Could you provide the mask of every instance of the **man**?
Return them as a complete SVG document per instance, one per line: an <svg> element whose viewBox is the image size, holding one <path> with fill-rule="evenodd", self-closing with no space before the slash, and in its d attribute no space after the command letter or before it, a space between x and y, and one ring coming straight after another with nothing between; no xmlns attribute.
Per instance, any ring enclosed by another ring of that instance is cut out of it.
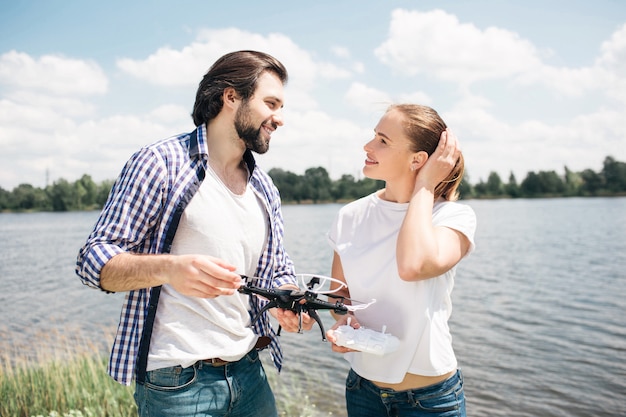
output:
<svg viewBox="0 0 626 417"><path fill-rule="evenodd" d="M277 416L275 401L256 351L269 345L274 362L280 370L282 357L278 341L266 314L250 326L250 320L262 307L258 299L236 292L242 284L241 275L260 277L255 286L297 288L293 265L283 246L283 224L279 194L268 175L256 167L252 151L261 154L267 151L272 133L282 124L283 89L288 77L285 67L270 55L253 51L239 51L224 55L215 62L200 82L193 111L196 131L156 142L139 150L125 165L92 232L78 255L76 271L83 283L110 292L127 292L108 368L110 375L119 382L128 385L136 378L135 399L141 416L181 416L200 415ZM279 309L272 312L286 332L298 330L298 318L293 312ZM313 322L310 317L303 315L304 328L311 329Z"/></svg>

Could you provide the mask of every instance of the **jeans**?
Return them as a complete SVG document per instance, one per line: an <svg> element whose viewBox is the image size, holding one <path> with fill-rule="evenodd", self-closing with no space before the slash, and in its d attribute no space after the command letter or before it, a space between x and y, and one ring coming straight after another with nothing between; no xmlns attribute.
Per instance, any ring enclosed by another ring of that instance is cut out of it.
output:
<svg viewBox="0 0 626 417"><path fill-rule="evenodd" d="M267 380L265 372L256 350L253 350L240 360L217 367L201 362L186 368L178 366L159 369L147 372L145 384L136 384L135 397L140 417L188 417L192 416L215 417L278 417L275 399Z"/></svg>
<svg viewBox="0 0 626 417"><path fill-rule="evenodd" d="M431 417L466 417L464 392L463 387L463 378L460 370L449 379L433 385L413 390L399 391L378 387L368 380L361 377L351 369L346 380L346 398L348 417L377 417L386 416L401 417L405 416L418 417L426 416Z"/></svg>

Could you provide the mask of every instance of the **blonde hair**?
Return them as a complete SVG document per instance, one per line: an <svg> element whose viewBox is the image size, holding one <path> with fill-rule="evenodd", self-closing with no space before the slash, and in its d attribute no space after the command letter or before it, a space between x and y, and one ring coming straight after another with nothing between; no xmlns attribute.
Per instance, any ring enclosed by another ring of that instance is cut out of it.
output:
<svg viewBox="0 0 626 417"><path fill-rule="evenodd" d="M400 112L404 117L403 129L411 144L411 150L414 152L424 151L430 156L436 149L442 133L447 127L444 121L435 110L427 106L412 104L394 104L388 107L387 112L394 110ZM464 174L464 159L461 153L454 167L445 179L435 187L435 199L441 197L449 201L456 201L459 197L458 189Z"/></svg>

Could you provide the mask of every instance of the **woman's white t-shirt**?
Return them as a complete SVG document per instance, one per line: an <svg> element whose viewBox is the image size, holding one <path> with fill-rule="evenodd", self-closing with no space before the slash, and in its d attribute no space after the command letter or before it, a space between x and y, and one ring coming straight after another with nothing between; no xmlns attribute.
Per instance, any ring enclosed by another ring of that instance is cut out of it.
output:
<svg viewBox="0 0 626 417"><path fill-rule="evenodd" d="M398 351L382 356L359 352L352 352L344 355L356 373L367 379L388 383L400 383L407 373L429 376L443 375L457 368L457 362L454 353L448 323L452 308L450 295L454 284L455 268L440 276L422 281L410 282L403 281L398 274L396 258L396 243L400 227L408 208L408 203L395 203L382 200L375 193L344 206L339 212L328 235L329 242L340 257L344 274L352 299L364 302L376 299L375 303L365 309L356 311L355 315L361 325L380 332L385 325L387 331L401 340ZM464 204L440 201L434 204L432 219L434 226L445 226L463 233L470 241L469 254L474 248L474 235L476 227L476 218L472 209Z"/></svg>

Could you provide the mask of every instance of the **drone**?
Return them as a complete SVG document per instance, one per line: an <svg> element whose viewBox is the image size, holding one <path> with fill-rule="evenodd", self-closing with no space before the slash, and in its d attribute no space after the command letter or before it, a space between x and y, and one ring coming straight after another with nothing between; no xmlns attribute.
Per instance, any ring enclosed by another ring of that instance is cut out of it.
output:
<svg viewBox="0 0 626 417"><path fill-rule="evenodd" d="M253 285L251 281L267 279L240 275L246 283L238 289L240 293L259 296L269 301L261 309L252 320L252 323L256 322L264 312L271 308L278 308L285 309L295 312L299 318L299 327L298 332L302 333L302 317L301 313L305 312L316 321L320 329L323 341L327 340L325 336L325 329L317 310L331 310L340 315L344 315L351 311L363 309L375 302L373 299L370 303L360 303L335 293L346 287L345 283L330 277L308 274L298 274L302 286L307 288L303 290L263 288ZM338 288L324 290L325 284L331 282L339 284ZM320 294L329 299L337 299L334 301L319 299ZM306 284L304 282L306 278L311 278ZM344 304L347 299L352 304ZM280 335L280 326L277 334Z"/></svg>

